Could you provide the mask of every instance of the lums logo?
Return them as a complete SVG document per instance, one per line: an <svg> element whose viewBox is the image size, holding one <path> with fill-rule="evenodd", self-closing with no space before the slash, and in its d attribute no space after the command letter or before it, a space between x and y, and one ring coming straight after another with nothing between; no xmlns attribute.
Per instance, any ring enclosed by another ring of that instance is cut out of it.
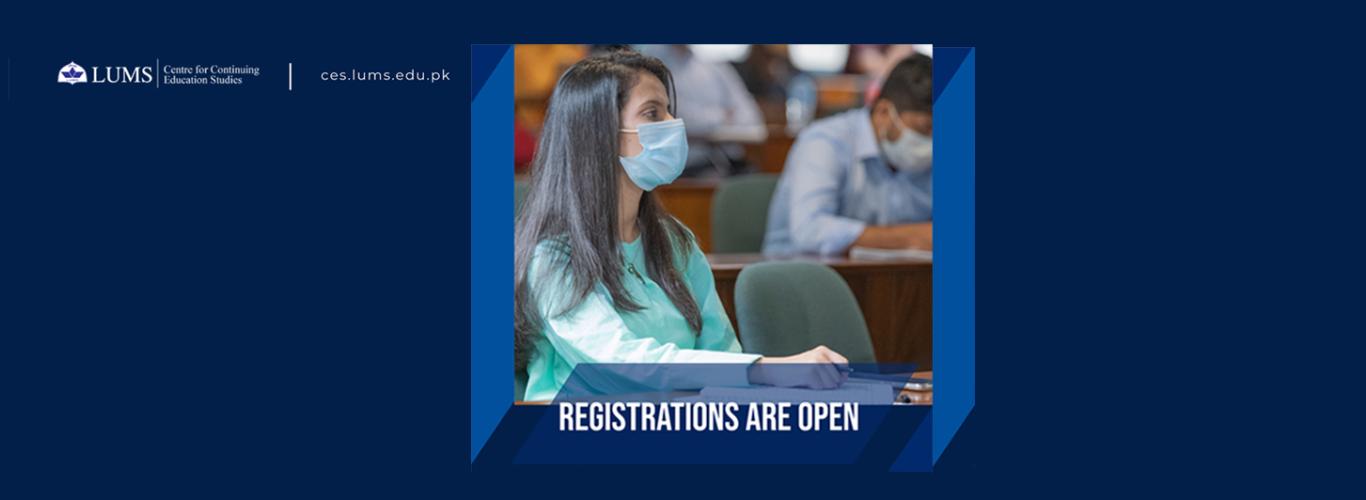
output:
<svg viewBox="0 0 1366 500"><path fill-rule="evenodd" d="M84 68L73 61L60 69L57 82L72 84L81 83L110 84L150 84L155 82L153 66L92 66L88 74Z"/></svg>
<svg viewBox="0 0 1366 500"><path fill-rule="evenodd" d="M60 69L57 81L61 83L67 83L73 85L77 83L83 83L87 82L87 76L84 68L72 61Z"/></svg>

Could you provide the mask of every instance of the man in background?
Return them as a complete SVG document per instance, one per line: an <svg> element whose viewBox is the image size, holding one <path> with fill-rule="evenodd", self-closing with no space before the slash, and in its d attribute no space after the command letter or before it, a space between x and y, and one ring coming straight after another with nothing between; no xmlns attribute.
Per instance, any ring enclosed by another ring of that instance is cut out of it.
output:
<svg viewBox="0 0 1366 500"><path fill-rule="evenodd" d="M773 255L808 253L827 255L843 254L853 247L932 250L932 58L918 53L905 58L893 68L871 105L816 121L799 135L789 154L770 207L763 252Z"/></svg>

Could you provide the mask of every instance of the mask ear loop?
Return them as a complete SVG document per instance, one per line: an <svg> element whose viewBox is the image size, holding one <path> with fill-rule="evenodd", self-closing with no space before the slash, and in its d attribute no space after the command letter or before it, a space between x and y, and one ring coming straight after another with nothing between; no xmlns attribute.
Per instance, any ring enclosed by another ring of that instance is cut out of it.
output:
<svg viewBox="0 0 1366 500"><path fill-rule="evenodd" d="M637 134L638 136L638 129L627 129L623 128L618 130L622 133L633 134ZM642 153L643 151L643 144L642 146Z"/></svg>

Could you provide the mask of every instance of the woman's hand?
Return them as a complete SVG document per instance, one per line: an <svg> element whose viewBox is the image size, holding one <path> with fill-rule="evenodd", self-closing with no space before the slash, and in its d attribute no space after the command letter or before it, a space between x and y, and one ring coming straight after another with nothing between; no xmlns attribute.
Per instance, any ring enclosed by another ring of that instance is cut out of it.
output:
<svg viewBox="0 0 1366 500"><path fill-rule="evenodd" d="M788 387L807 387L815 389L831 389L839 387L848 379L845 370L849 362L845 357L822 345L805 352L787 357L763 357L750 367L750 379L751 383Z"/></svg>

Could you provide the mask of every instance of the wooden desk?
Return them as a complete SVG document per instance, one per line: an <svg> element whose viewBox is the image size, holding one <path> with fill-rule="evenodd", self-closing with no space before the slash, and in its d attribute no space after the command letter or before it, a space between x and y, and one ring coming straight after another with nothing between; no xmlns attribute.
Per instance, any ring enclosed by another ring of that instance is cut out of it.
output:
<svg viewBox="0 0 1366 500"><path fill-rule="evenodd" d="M770 125L768 127L768 134L765 140L759 143L745 144L746 156L747 160L761 172L774 173L781 173L784 167L787 156L795 141L796 135L788 130L785 125Z"/></svg>
<svg viewBox="0 0 1366 500"><path fill-rule="evenodd" d="M697 238L699 245L704 252L710 252L712 247L712 219L711 210L713 194L720 183L720 179L678 179L672 184L661 186L652 192L668 211L692 231Z"/></svg>
<svg viewBox="0 0 1366 500"><path fill-rule="evenodd" d="M822 263L832 268L844 278L856 297L868 327L877 360L882 363L916 363L920 370L932 370L932 263L920 261L857 261L842 257L798 257L775 259L759 254L708 254L720 299L737 330L734 296L736 278L745 265L772 260L806 260Z"/></svg>
<svg viewBox="0 0 1366 500"><path fill-rule="evenodd" d="M916 405L933 406L933 390L925 391L918 391L902 390L899 394L899 398L904 400L905 404ZM933 376L932 371L913 372L912 377L922 379L933 380Z"/></svg>

